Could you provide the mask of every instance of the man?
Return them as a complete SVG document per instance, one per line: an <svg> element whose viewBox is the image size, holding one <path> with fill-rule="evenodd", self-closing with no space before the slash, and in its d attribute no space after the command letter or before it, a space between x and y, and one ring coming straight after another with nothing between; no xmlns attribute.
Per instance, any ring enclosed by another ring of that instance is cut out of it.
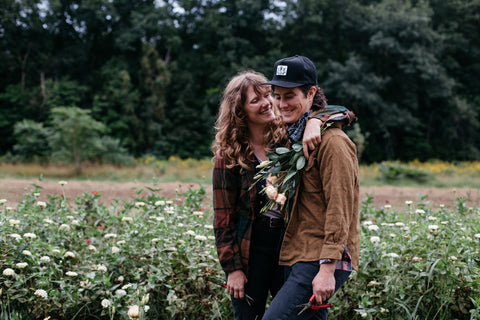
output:
<svg viewBox="0 0 480 320"><path fill-rule="evenodd" d="M303 170L297 189L293 206L280 253L280 264L289 266L290 272L287 280L272 302L263 319L275 320L286 319L327 319L327 308L316 310L309 308L297 316L303 308L297 306L306 303L313 294L317 304L325 303L347 280L352 270L358 268L360 232L358 214L359 192L358 163L355 145L339 127L333 125L322 135L322 142L315 148ZM316 68L311 60L301 55L278 60L274 66L274 78L265 84L272 84L275 100L288 126L288 131L292 141L301 141L306 121L313 112L325 109L327 105L322 89L318 87Z"/></svg>

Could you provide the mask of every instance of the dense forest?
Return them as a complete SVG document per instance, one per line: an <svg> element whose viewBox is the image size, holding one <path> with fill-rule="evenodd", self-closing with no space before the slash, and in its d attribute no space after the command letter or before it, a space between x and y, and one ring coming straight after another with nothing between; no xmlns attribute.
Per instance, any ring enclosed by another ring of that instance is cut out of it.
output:
<svg viewBox="0 0 480 320"><path fill-rule="evenodd" d="M319 83L324 89L330 104L345 105L356 113L358 121L349 131L361 150L361 161L367 163L390 159L409 160L480 160L480 0L193 0L1 0L0 21L0 154L3 158L30 161L68 159L62 147L71 143L77 148L91 147L92 152L80 156L74 152L69 161L81 161L104 155L126 154L138 157L150 155L160 158L172 156L200 158L210 157L214 123L222 91L228 79L240 70L254 69L271 78L275 60L296 54L308 56L315 62L319 75Z"/></svg>

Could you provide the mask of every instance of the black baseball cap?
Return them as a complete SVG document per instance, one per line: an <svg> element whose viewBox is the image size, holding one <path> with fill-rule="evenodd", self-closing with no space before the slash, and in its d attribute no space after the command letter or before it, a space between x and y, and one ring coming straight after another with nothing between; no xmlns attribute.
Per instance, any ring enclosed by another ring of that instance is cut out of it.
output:
<svg viewBox="0 0 480 320"><path fill-rule="evenodd" d="M317 74L315 66L309 58L303 56L295 55L295 56L284 58L277 61L274 66L274 75L272 80L261 84L269 84L275 86L289 88L299 87L307 84L316 85L317 83Z"/></svg>

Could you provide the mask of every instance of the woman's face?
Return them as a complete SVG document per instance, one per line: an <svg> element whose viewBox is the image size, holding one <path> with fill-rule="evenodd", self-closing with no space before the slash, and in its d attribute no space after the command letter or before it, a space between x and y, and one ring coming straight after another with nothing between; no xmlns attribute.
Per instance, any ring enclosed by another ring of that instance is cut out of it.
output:
<svg viewBox="0 0 480 320"><path fill-rule="evenodd" d="M265 86L265 90L259 90L259 94L254 90L253 86L250 86L247 91L246 96L246 100L244 104L244 111L247 119L247 123L249 126L254 125L259 125L264 126L266 125L275 119L275 116L273 108L273 100L271 94L269 90L269 86Z"/></svg>
<svg viewBox="0 0 480 320"><path fill-rule="evenodd" d="M275 97L275 102L283 117L284 122L288 124L294 123L301 118L304 113L310 110L313 102L313 98L316 92L316 87L311 87L306 97L299 87L291 88L275 87L274 95Z"/></svg>

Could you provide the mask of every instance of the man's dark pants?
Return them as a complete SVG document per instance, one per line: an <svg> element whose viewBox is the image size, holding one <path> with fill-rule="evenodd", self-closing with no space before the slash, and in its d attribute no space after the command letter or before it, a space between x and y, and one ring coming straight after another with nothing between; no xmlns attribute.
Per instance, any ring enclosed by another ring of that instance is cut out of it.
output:
<svg viewBox="0 0 480 320"><path fill-rule="evenodd" d="M320 268L319 261L313 262L300 262L296 263L290 268L288 278L273 300L262 319L265 320L279 320L302 319L310 319L327 320L328 309L320 309L316 311L311 309L305 311L300 316L296 316L301 309L298 305L308 302L313 293L312 281L317 274ZM345 283L350 275L350 272L341 270L335 270L335 292Z"/></svg>

